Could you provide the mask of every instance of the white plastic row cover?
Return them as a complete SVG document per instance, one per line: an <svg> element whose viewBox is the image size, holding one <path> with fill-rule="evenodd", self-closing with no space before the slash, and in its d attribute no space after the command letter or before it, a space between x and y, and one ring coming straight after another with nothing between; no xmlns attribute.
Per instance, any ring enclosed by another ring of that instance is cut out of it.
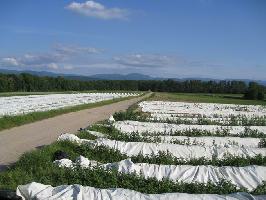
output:
<svg viewBox="0 0 266 200"><path fill-rule="evenodd" d="M119 172L128 174L133 173L149 178L153 177L159 180L165 179L169 179L175 182L194 183L202 183L206 184L210 182L216 184L224 180L230 182L238 188L245 188L249 190L247 191L252 191L258 187L258 186L263 184L263 181L266 181L266 166L256 166L254 165L242 167L225 166L221 167L206 165L208 166L202 165L197 166L185 165L160 165L145 163L134 163L129 159L114 163L101 164L95 161L90 160L82 156L79 156L74 164L70 159L63 159L54 161L55 164L61 167L67 167L72 168L76 166L80 166L82 168L87 168L100 167L104 169L112 170L114 169L119 171Z"/></svg>
<svg viewBox="0 0 266 200"><path fill-rule="evenodd" d="M260 147L264 139L260 138L242 137L222 137L204 136L198 137L178 136L172 136L164 135L150 136L139 134L140 137L143 138L149 139L156 142L158 141L161 143L172 143L188 145L192 145L211 146L217 146L224 147L237 146L252 147L257 148L255 147ZM98 138L107 138L108 135L99 132L87 130L88 133L97 137ZM127 134L129 133L125 133L123 134Z"/></svg>
<svg viewBox="0 0 266 200"><path fill-rule="evenodd" d="M227 126L211 125L179 124L160 123L154 122L144 122L127 120L125 121L118 121L114 123L114 127L122 132L127 133L131 133L135 132L142 133L149 133L154 134L169 135L172 133L179 131L192 131L190 130L206 131L210 132L214 134L218 131L222 132L223 131L228 131L230 135L237 135L245 132L245 129L249 128L253 131L257 131L266 134L266 126L251 126L247 127L243 126Z"/></svg>
<svg viewBox="0 0 266 200"><path fill-rule="evenodd" d="M226 116L235 115L233 116L241 115L248 116L246 117L266 116L266 107L258 105L246 105L228 104L206 103L198 103L178 102L156 101L144 101L138 104L142 109L143 112L160 113L179 114L183 116L196 116L198 115L210 117L222 116Z"/></svg>
<svg viewBox="0 0 266 200"><path fill-rule="evenodd" d="M79 105L98 102L106 100L110 100L116 98L132 96L137 96L137 93L76 93L74 94L60 94L38 95L15 96L7 97L0 97L0 117L6 115L16 115L23 114L40 111L47 111L66 107Z"/></svg>
<svg viewBox="0 0 266 200"><path fill-rule="evenodd" d="M35 182L25 185L21 185L17 187L17 195L21 196L25 200L35 199L36 200L53 200L57 199L72 200L72 199L79 200L204 200L254 200L266 200L266 195L254 196L250 194L246 193L236 193L227 195L207 194L198 194L176 193L154 194L145 194L131 190L119 188L107 189L100 189L92 187L79 185L62 185L57 187L53 187L50 185L45 185Z"/></svg>
<svg viewBox="0 0 266 200"><path fill-rule="evenodd" d="M125 154L130 157L132 156L136 156L140 154L145 155L157 155L161 152L167 152L171 153L174 157L187 160L194 159L198 159L202 158L211 159L214 157L218 159L223 159L229 156L244 157L254 157L258 155L266 156L266 152L265 148L257 148L237 147L237 146L226 148L228 147L224 147L212 146L205 147L198 145L191 145L193 146L186 145L182 145L165 143L161 143L155 144L157 143L135 142L127 142L112 140L101 138L94 140L79 139L78 137L72 134L64 134L59 136L58 140L65 140L79 143L80 144L85 144L93 146L104 146L113 149L117 150L123 154Z"/></svg>

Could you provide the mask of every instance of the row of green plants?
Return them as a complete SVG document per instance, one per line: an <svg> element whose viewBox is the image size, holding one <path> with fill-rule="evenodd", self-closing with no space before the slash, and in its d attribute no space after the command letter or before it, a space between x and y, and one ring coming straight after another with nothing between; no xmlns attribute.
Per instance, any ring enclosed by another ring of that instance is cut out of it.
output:
<svg viewBox="0 0 266 200"><path fill-rule="evenodd" d="M262 133L264 132L259 132L258 130L254 129L254 130L248 127L245 127L243 132L240 132L236 134L232 134L230 133L230 129L226 128L218 129L214 132L205 130L200 130L195 128L179 131L175 131L171 130L168 132L163 133L164 134L164 135L179 136L197 137L206 136L226 137L228 136L233 137L243 137L262 138L266 138L266 134ZM146 132L145 135L161 135L162 133L155 133L157 132L153 133Z"/></svg>
<svg viewBox="0 0 266 200"><path fill-rule="evenodd" d="M222 181L216 185L209 183L205 184L197 183L192 183L174 182L168 179L163 179L161 182L154 178L145 179L144 177L134 174L122 174L115 170L104 170L100 168L92 169L82 169L78 167L74 169L64 168L60 168L53 164L54 157L54 153L59 150L66 152L69 156L70 159L74 160L77 156L82 155L93 160L93 159L103 163L110 162L116 162L126 158L126 156L114 150L101 147L92 148L86 145L82 145L80 146L74 143L63 141L65 142L57 142L40 150L37 150L24 154L16 164L6 171L0 173L0 189L15 189L19 185L29 183L33 181L56 186L66 184L78 184L100 188L123 188L130 189L145 193L164 193L169 192L198 193L206 193L224 194L247 191L243 188L239 189L229 182ZM259 186L252 194L265 194L266 190L266 185L264 182L263 185ZM136 162L136 159L132 159Z"/></svg>
<svg viewBox="0 0 266 200"><path fill-rule="evenodd" d="M214 132L209 131L205 130L201 130L193 128L194 129L190 129L179 131L175 131L171 130L167 133L163 133L164 135L179 136L189 136L191 137L196 136L194 137L207 136L226 137L226 136L235 137L245 137L262 138L266 138L266 134L255 129L251 129L248 125L244 127L244 131L236 134L230 134L230 129L226 127L221 126L221 129L218 129ZM119 112L114 114L114 116L115 120L120 121L128 120L144 122L150 122L145 116L137 114L140 112ZM149 132L151 133L145 132L147 133L143 133L143 135L162 135L162 133L158 133L154 132L154 133ZM165 123L169 123L173 121L169 121L157 120L159 121L154 121L152 122ZM199 124L202 125L204 124Z"/></svg>
<svg viewBox="0 0 266 200"><path fill-rule="evenodd" d="M196 140L197 139L192 140L189 138L181 140L175 139L174 138L171 142L172 144L189 145L196 145L205 146L205 143L204 142L200 142ZM261 138L259 142L257 147L260 148L266 148L266 138ZM240 146L237 142L233 141L230 141L230 139L228 145ZM214 146L218 145L214 142L216 141L214 139L212 145Z"/></svg>
<svg viewBox="0 0 266 200"><path fill-rule="evenodd" d="M231 155L227 155L224 159L218 159L217 157L213 157L213 158L209 160L203 157L202 158L185 160L187 159L177 158L169 152L165 152L159 151L159 154L147 155L139 154L136 156L131 156L131 160L136 163L164 164L165 165L202 165L225 166L237 166L242 167L240 166L257 165L266 166L266 156L258 155L254 157L239 157ZM117 162L121 160L129 158L126 154L122 154L117 150L111 149L107 147L103 146L99 146L95 147L95 149L87 145L81 145L79 148L87 149L79 154L86 157L92 155L86 152L97 151L95 155L99 155L104 151L108 153L112 152L111 156L114 156L119 159L104 161L107 162ZM122 134L117 137L115 132L111 133L106 131L105 134L109 135L109 139L115 139L129 142L133 141L138 142L144 141L136 135L131 137L132 136ZM90 139L93 137L88 133L81 133L83 134L78 136L83 139ZM107 130L112 127L94 126L93 131L99 131L99 129L103 130L103 129ZM148 139L147 142L153 142ZM102 162L102 160L98 160L96 161ZM92 157L87 157L90 159Z"/></svg>
<svg viewBox="0 0 266 200"><path fill-rule="evenodd" d="M132 161L136 163L149 163L154 164L175 165L202 165L223 166L234 166L241 167L251 165L257 165L266 166L266 157L261 155L257 155L254 157L239 157L231 155L228 155L222 159L218 159L218 158L214 156L213 158L209 160L203 157L201 158L187 160L174 157L170 152L165 152L159 151L159 153L158 154L148 155L144 155L140 154L137 156L131 158Z"/></svg>
<svg viewBox="0 0 266 200"><path fill-rule="evenodd" d="M123 133L122 132L111 125L95 124L97 125L93 125L88 129L90 130L100 132L106 134L106 135L109 139L122 141L129 142L140 142L159 143L163 143L164 141L159 136L162 134L158 133L152 133L148 132L142 133L134 132L129 134ZM165 135L178 136L185 136L189 137L202 136L214 136L212 132L207 131L195 130L190 130L188 131L180 131L176 132L164 133ZM197 142L191 141L187 139L183 139L185 140L173 140L168 143L170 143L184 145L199 145L204 146L204 144ZM258 144L258 148L266 148L266 136L264 133L263 136ZM252 135L253 137L257 136L261 136L263 134L257 134L252 131L254 130L247 130L251 132L245 132L247 133L240 135L243 137L249 137ZM94 136L90 136L90 134L86 132L82 134L82 137L91 137L86 139L96 139L96 137ZM219 131L218 130L215 136L218 136L223 137L225 132ZM237 145L237 143L232 143L232 145ZM231 136L229 135L224 135L227 136Z"/></svg>
<svg viewBox="0 0 266 200"><path fill-rule="evenodd" d="M165 119L161 119L153 118L151 121L151 119L147 117L142 119L144 121L160 122L164 123L183 124L192 124L207 125L211 125L230 126L266 126L266 117L253 117L249 118L245 116L231 116L227 118L223 118L226 120L222 121L215 121L210 119L210 118L202 116L199 117L198 116L196 121L195 121L188 119L184 119L181 117L173 119L169 118Z"/></svg>
<svg viewBox="0 0 266 200"><path fill-rule="evenodd" d="M266 116L256 117L255 116L250 118L243 115L237 115L239 116L231 115L227 118L223 118L226 120L222 122L212 120L206 116L198 116L196 121L188 120L190 119L185 119L181 117L174 119L169 118L165 119L161 119L155 118L151 119L150 114L142 112L138 110L134 110L130 109L132 110L122 111L118 112L114 114L114 118L118 121L132 120L136 121L149 122L170 123L175 124L189 124L210 125L231 126L266 126ZM219 116L215 116L213 117L220 118L220 116Z"/></svg>

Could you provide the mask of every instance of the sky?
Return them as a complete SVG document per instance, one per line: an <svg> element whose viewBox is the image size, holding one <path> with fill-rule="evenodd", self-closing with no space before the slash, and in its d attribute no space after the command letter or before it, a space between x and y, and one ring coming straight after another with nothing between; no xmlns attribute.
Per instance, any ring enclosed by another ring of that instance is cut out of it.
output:
<svg viewBox="0 0 266 200"><path fill-rule="evenodd" d="M93 1L71 0L1 0L0 5L0 69L46 71L58 73L87 75L100 74L118 74L140 73L156 77L177 78L197 77L201 78L238 79L247 79L266 80L266 0L97 0Z"/></svg>

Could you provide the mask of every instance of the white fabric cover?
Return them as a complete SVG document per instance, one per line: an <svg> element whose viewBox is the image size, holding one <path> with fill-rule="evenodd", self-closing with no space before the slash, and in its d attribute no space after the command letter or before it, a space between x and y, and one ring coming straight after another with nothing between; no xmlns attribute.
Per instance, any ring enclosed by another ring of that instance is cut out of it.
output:
<svg viewBox="0 0 266 200"><path fill-rule="evenodd" d="M106 135L102 133L96 131L86 130L89 134L93 135L99 138L104 137L106 137Z"/></svg>
<svg viewBox="0 0 266 200"><path fill-rule="evenodd" d="M103 164L99 165L96 161L92 161L80 156L77 160L83 160L83 162L79 162L73 163L70 167L77 165L83 168L91 168L96 166L101 167L105 169L115 169L120 172L128 174L132 173L136 173L147 178L155 177L158 180L162 180L163 178L167 178L173 181L189 183L203 183L205 184L209 182L215 184L225 180L230 182L239 188L245 188L252 191L258 187L258 186L263 184L263 181L266 181L266 167L262 166L258 166L252 165L251 166L239 167L225 166L221 167L206 165L193 166L189 165L160 165L145 163L134 163L129 159L123 160L119 162ZM61 160L53 162L61 167L69 167L62 163L72 163L72 160L61 159Z"/></svg>
<svg viewBox="0 0 266 200"><path fill-rule="evenodd" d="M138 104L142 109L143 112L158 113L178 114L181 116L197 116L201 115L209 117L216 117L218 116L227 117L231 115L237 116L242 115L249 117L257 117L257 116L261 117L266 116L266 107L259 105L246 105L228 104L206 103L198 103L178 102L156 101L144 101Z"/></svg>
<svg viewBox="0 0 266 200"><path fill-rule="evenodd" d="M109 123L114 123L115 121L114 117L112 116L114 115L111 115L108 120Z"/></svg>
<svg viewBox="0 0 266 200"><path fill-rule="evenodd" d="M153 136L149 137L152 139L153 138L155 139L156 137L160 138L162 142L169 143L173 142L174 141L182 141L186 143L184 144L191 145L196 144L204 146L213 146L215 145L223 147L236 146L254 147L254 148L258 147L261 139L259 138L252 138L244 137L246 138L236 137L215 137L207 136L197 137L177 136L159 136L151 137Z"/></svg>
<svg viewBox="0 0 266 200"><path fill-rule="evenodd" d="M114 127L122 132L127 133L129 134L134 132L143 133L147 132L150 133L158 133L166 135L170 135L170 134L175 132L176 131L183 131L195 129L202 131L208 131L214 133L217 131L228 130L230 135L235 135L239 134L245 130L245 126L230 126L208 125L199 125L191 124L193 125L183 124L174 124L162 123L148 122L144 122L125 120L127 121L118 121L114 123ZM265 134L266 134L266 126L249 126L248 128L252 130L256 130Z"/></svg>
<svg viewBox="0 0 266 200"><path fill-rule="evenodd" d="M139 154L146 155L158 154L159 151L171 153L174 157L187 159L191 159L195 158L195 159L204 157L207 159L211 159L214 157L221 159L229 155L241 157L254 157L259 154L266 157L266 152L265 148L259 148L233 147L228 148L224 147L210 146L205 147L197 145L191 145L193 146L186 145L182 145L165 143L161 143L155 144L157 143L133 142L126 142L113 140L103 139L98 139L93 142L98 146L102 145L110 148L115 149L129 156L135 156Z"/></svg>
<svg viewBox="0 0 266 200"><path fill-rule="evenodd" d="M192 145L210 146L214 146L214 145L223 147L236 146L255 147L259 147L259 143L261 142L261 138L240 137L224 137L204 136L198 137L178 136L159 135L157 136L143 136L142 134L138 134L142 137L147 137L152 140L157 141L157 139L160 139L161 143L172 143L175 141L185 142L181 144ZM107 135L99 132L87 130L87 132L97 137L98 138L106 138L109 136Z"/></svg>
<svg viewBox="0 0 266 200"><path fill-rule="evenodd" d="M139 154L146 155L151 155L153 154L158 155L159 151L171 153L174 157L178 158L182 158L187 160L194 159L202 158L203 157L207 159L211 159L215 157L219 159L222 159L229 155L241 157L254 157L257 155L261 154L262 156L266 156L266 152L265 148L255 148L239 147L235 146L227 148L228 147L208 146L207 147L196 145L191 146L187 145L183 145L164 143L157 143L159 144L154 143L136 142L126 142L106 139L104 138L100 138L96 140L92 140L80 139L76 136L72 134L64 134L59 136L58 140L67 140L76 142L79 144L86 144L94 146L99 146L103 145L109 148L115 149L129 156L135 156Z"/></svg>
<svg viewBox="0 0 266 200"><path fill-rule="evenodd" d="M189 121L193 123L198 122L198 119L201 119L201 118L194 116L196 117L191 116L185 117L183 117L178 114L159 113L158 113L151 113L149 119L154 120L172 120L174 121L179 119ZM209 120L213 122L227 123L232 119L229 117L204 117L203 119Z"/></svg>
<svg viewBox="0 0 266 200"><path fill-rule="evenodd" d="M266 200L266 195L255 196L245 193L235 193L227 195L205 194L197 194L175 193L153 194L145 194L131 190L119 188L111 189L100 189L92 187L77 185L62 185L57 187L53 187L50 185L45 185L35 182L25 185L21 185L17 187L17 195L21 196L25 200L35 199L36 200L73 200L71 199L80 200Z"/></svg>
<svg viewBox="0 0 266 200"><path fill-rule="evenodd" d="M98 102L118 98L133 96L138 96L138 93L77 93L73 94L60 94L38 95L12 96L8 97L0 97L0 117L7 115L17 115L35 112L47 111L56 109L60 109L66 107L79 105Z"/></svg>

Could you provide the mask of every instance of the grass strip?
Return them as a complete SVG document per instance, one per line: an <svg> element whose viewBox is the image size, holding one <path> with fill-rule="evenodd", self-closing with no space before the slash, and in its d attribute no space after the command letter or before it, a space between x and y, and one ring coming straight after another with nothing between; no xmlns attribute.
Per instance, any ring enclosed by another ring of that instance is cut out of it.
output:
<svg viewBox="0 0 266 200"><path fill-rule="evenodd" d="M214 103L231 104L252 105L266 105L266 100L248 100L244 99L242 94L219 94L199 93L173 93L159 92L155 92L155 94L151 99L150 97L149 101L170 101L198 103Z"/></svg>

